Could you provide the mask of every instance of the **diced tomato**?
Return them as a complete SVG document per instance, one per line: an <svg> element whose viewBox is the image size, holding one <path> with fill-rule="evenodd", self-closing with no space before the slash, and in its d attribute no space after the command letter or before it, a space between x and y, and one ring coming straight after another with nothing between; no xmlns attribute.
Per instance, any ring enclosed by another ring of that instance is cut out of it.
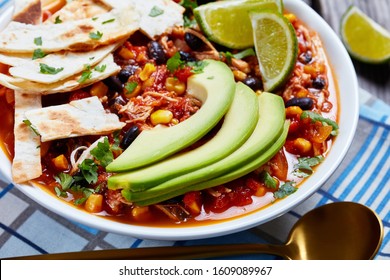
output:
<svg viewBox="0 0 390 280"><path fill-rule="evenodd" d="M284 181L286 180L288 171L288 163L285 155L283 149L280 149L270 161L269 164L271 168L271 175L277 177L279 180Z"/></svg>
<svg viewBox="0 0 390 280"><path fill-rule="evenodd" d="M179 80L183 82L187 82L187 80L193 73L191 67L186 66L186 67L179 69L174 72L174 76L178 78Z"/></svg>
<svg viewBox="0 0 390 280"><path fill-rule="evenodd" d="M69 102L72 101L78 100L86 98L91 97L90 93L82 90L78 90L74 92L70 95L69 100Z"/></svg>
<svg viewBox="0 0 390 280"><path fill-rule="evenodd" d="M193 192L186 193L184 196L183 201L186 209L190 211L192 215L196 215L200 214L201 210L202 199L201 196L201 192L197 191L193 191Z"/></svg>

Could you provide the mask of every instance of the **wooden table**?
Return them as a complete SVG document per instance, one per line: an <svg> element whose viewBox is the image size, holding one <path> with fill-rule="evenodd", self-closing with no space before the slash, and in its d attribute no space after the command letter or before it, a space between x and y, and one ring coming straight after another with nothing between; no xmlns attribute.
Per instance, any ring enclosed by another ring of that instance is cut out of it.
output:
<svg viewBox="0 0 390 280"><path fill-rule="evenodd" d="M340 20L342 15L352 3L358 7L370 17L390 32L390 1L388 0L336 0L304 0L312 7L324 18L335 31L339 34ZM373 65L353 60L354 65L357 73L360 87L366 90L375 96L379 98L388 104L390 104L390 63L379 65Z"/></svg>

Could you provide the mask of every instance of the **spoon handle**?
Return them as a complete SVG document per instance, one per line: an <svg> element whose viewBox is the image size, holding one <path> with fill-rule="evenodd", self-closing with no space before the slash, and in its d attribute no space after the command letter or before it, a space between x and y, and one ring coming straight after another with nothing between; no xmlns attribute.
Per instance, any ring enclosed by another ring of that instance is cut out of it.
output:
<svg viewBox="0 0 390 280"><path fill-rule="evenodd" d="M231 244L229 245L210 245L194 246L172 247L135 248L133 249L117 249L107 250L87 251L52 254L46 254L29 256L17 257L11 259L28 260L40 260L44 259L49 260L111 260L150 259L197 259L248 254L258 254L262 253L276 255L289 259L284 252L284 246L264 244Z"/></svg>

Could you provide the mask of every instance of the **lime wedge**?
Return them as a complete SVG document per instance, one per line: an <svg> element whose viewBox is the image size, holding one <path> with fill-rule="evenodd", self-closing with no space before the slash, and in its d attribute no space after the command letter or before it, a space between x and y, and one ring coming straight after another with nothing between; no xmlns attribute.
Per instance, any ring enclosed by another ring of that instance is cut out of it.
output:
<svg viewBox="0 0 390 280"><path fill-rule="evenodd" d="M263 11L259 12L250 12L250 16L253 29L253 34L256 53L263 82L264 90L270 92L276 89L283 84L289 77L293 69L297 59L298 51L298 40L294 28L287 18L278 12L270 11Z"/></svg>
<svg viewBox="0 0 390 280"><path fill-rule="evenodd" d="M350 6L348 10L344 14L341 20L341 37L350 55L360 61L371 63L382 63L388 61L390 58L390 33L366 15L358 8L355 6Z"/></svg>
<svg viewBox="0 0 390 280"><path fill-rule="evenodd" d="M250 20L248 14L249 11L264 9L269 9L281 12L283 8L282 0L231 0L227 1L221 1L213 2L197 7L194 11L195 17L199 25L202 30L210 40L221 45L234 49L243 49L253 46L253 34Z"/></svg>

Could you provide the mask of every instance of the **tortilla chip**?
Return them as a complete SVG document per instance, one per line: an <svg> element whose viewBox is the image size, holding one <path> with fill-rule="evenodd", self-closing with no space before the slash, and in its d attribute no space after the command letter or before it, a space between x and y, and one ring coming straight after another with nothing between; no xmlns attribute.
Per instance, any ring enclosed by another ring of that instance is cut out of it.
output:
<svg viewBox="0 0 390 280"><path fill-rule="evenodd" d="M107 113L98 98L95 96L88 98L72 101L68 104L46 107L39 109L28 111L25 114L26 118L30 121L33 128L36 129L41 136L41 141L44 142L59 139L89 135L104 135L120 129L124 127L125 123L120 122L118 116L111 113Z"/></svg>
<svg viewBox="0 0 390 280"><path fill-rule="evenodd" d="M12 55L4 53L0 53L0 63L11 66L16 66L24 64L31 61L32 57L33 56L29 53L25 54L12 54Z"/></svg>
<svg viewBox="0 0 390 280"><path fill-rule="evenodd" d="M101 0L113 8L118 9L123 9L131 5L135 7L140 17L140 28L146 35L152 39L159 35L169 31L172 28L176 26L182 26L184 22L183 21L183 14L185 10L182 6L170 0L146 0L148 1L130 0L126 1L120 0Z"/></svg>
<svg viewBox="0 0 390 280"><path fill-rule="evenodd" d="M14 158L12 164L12 175L14 183L21 183L38 177L42 174L40 148L40 138L27 124L22 121L26 120L24 115L26 111L41 108L41 96L37 95L29 95L15 90L15 117L14 134L15 138L14 153Z"/></svg>
<svg viewBox="0 0 390 280"><path fill-rule="evenodd" d="M39 83L48 84L54 83L63 80L83 71L87 65L91 68L101 61L124 42L105 46L89 52L65 52L49 54L43 58L32 60L31 59L26 63L9 68L9 72L12 76ZM59 69L61 67L62 71L51 75L40 73L40 64L44 64Z"/></svg>
<svg viewBox="0 0 390 280"><path fill-rule="evenodd" d="M134 10L134 8L129 6L128 8L119 10L115 9L96 18L83 19L57 24L50 24L32 25L15 22L11 22L0 34L0 52L11 53L32 53L39 48L45 53L55 52L64 50L77 51L89 51L95 49L100 46L112 44L127 38L139 28L139 20L138 15Z"/></svg>
<svg viewBox="0 0 390 280"><path fill-rule="evenodd" d="M35 24L33 25L40 24L42 21L42 16L41 1L39 0L14 0L14 11L13 20L17 22L28 24Z"/></svg>
<svg viewBox="0 0 390 280"><path fill-rule="evenodd" d="M90 0L80 0L74 1L69 2L63 7L58 11L48 18L43 24L48 24L58 22L58 21L65 22L89 18L93 18L99 15L107 12L111 10L111 8L98 1Z"/></svg>
<svg viewBox="0 0 390 280"><path fill-rule="evenodd" d="M83 73L79 73L65 80L50 84L46 84L38 83L19 78L14 77L0 73L0 84L11 89L27 92L30 94L39 94L45 95L63 92L67 92L75 90L86 87L92 84L105 79L119 72L121 68L114 62L112 53L105 58L91 70L91 75L88 79L81 83L79 81ZM101 69L105 64L105 69L101 72L94 70L95 68Z"/></svg>

